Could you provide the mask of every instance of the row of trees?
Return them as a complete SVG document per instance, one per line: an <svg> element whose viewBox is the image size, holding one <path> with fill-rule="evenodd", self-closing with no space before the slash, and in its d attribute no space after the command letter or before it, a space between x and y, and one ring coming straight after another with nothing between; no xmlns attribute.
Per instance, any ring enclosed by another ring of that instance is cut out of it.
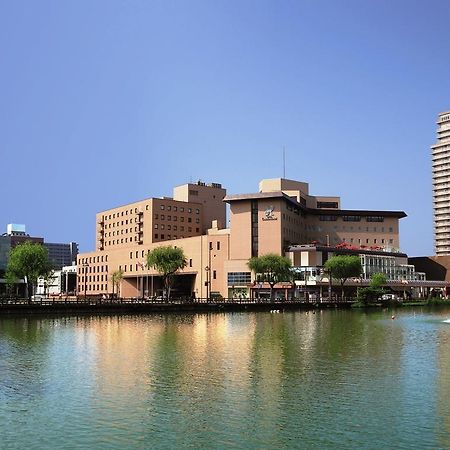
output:
<svg viewBox="0 0 450 450"><path fill-rule="evenodd" d="M33 293L33 289L39 277L50 278L54 273L48 257L48 251L44 246L34 243L26 242L15 247L11 252L5 276L8 283L12 284L22 277L25 281L27 286L27 295L30 300ZM274 254L268 254L258 257L253 257L248 262L248 268L256 274L256 282L267 282L270 287L270 297L273 301L275 285L281 282L290 282L294 281L295 274L292 269L291 261L285 257ZM182 249L170 246L162 246L154 249L147 254L146 263L146 268L154 268L162 277L164 297L169 298L174 275L187 265L187 260ZM323 268L327 273L329 278L339 280L342 298L344 298L344 284L350 278L359 277L362 272L360 257L352 255L336 255L326 261ZM365 303L369 303L379 297L382 293L382 286L386 284L386 276L382 274L375 274L369 287L359 289L359 299ZM111 278L114 293L114 288L118 291L119 284L123 277L123 270L113 272Z"/></svg>

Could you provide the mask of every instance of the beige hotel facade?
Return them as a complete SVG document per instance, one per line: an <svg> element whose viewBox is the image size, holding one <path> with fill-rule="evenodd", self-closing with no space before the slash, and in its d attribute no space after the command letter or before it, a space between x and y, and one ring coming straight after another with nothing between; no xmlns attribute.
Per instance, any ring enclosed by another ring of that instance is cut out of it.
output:
<svg viewBox="0 0 450 450"><path fill-rule="evenodd" d="M161 295L161 282L156 271L145 267L146 254L157 246L170 245L182 248L187 258L187 265L176 279L174 293L178 295L193 295L204 298L214 294L229 298L236 289L248 290L254 280L247 266L249 258L270 253L287 255L295 265L301 265L300 249L313 245L329 249L345 245L347 249L377 254L397 254L399 246L399 220L407 215L402 211L342 210L339 196L310 196L308 183L278 178L261 180L257 193L229 195L219 183L191 183L173 188L173 197L151 198L100 212L96 217L96 251L79 254L77 262L77 295L98 296L113 293L111 274L120 268L124 273L119 292L122 297L149 297ZM230 221L228 227L226 204L229 204Z"/></svg>

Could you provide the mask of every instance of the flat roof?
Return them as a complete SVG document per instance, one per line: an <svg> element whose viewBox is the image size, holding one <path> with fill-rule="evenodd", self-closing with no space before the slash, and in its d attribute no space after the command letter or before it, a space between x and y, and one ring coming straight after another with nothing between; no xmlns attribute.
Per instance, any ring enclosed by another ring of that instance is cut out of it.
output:
<svg viewBox="0 0 450 450"><path fill-rule="evenodd" d="M275 191L273 192L255 193L231 195L228 195L222 200L229 203L240 201L244 201L262 199L279 198L283 198L297 207L310 214L317 215L336 215L340 216L347 215L376 216L392 217L403 218L408 216L404 211L366 210L333 209L333 208L326 209L316 208L309 208L300 204L297 200L281 191Z"/></svg>
<svg viewBox="0 0 450 450"><path fill-rule="evenodd" d="M330 246L322 245L292 245L287 248L287 251L295 252L304 251L318 251L337 252L345 254L364 254L373 255L388 256L403 257L407 257L407 254L400 252L390 252L386 251L367 248L359 248L351 249L343 247Z"/></svg>

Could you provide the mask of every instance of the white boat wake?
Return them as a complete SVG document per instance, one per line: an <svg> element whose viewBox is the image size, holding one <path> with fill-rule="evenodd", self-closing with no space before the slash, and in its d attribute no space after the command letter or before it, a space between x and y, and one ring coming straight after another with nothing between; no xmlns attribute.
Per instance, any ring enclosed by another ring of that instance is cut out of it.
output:
<svg viewBox="0 0 450 450"><path fill-rule="evenodd" d="M442 321L444 322L442 323L450 323L450 319L446 319Z"/></svg>

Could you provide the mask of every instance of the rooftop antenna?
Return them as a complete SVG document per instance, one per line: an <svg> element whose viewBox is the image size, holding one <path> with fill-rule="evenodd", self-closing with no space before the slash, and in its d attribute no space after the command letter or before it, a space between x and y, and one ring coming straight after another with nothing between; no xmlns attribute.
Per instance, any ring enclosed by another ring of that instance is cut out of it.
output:
<svg viewBox="0 0 450 450"><path fill-rule="evenodd" d="M283 177L284 179L286 175L285 174L285 146L283 146Z"/></svg>

